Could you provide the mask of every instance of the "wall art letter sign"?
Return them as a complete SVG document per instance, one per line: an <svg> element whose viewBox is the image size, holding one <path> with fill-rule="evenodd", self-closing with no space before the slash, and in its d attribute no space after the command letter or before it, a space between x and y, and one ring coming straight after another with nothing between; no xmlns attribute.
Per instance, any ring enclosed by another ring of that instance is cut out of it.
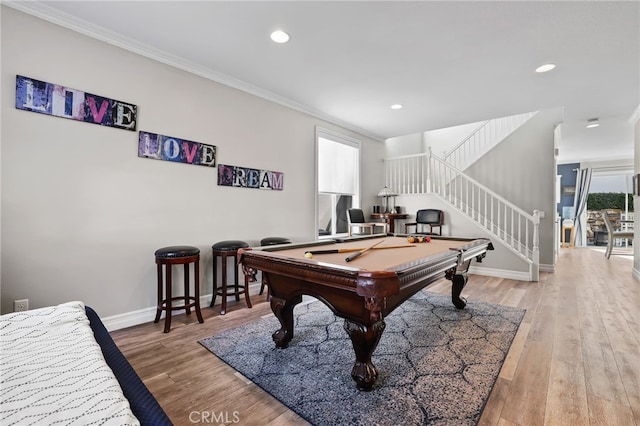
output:
<svg viewBox="0 0 640 426"><path fill-rule="evenodd" d="M208 145L183 139L146 132L139 131L138 155L139 157L197 165L215 167L216 165L216 146Z"/></svg>
<svg viewBox="0 0 640 426"><path fill-rule="evenodd" d="M135 131L137 119L137 106L135 105L70 88L18 75L16 75L16 108L19 109L106 126Z"/></svg>
<svg viewBox="0 0 640 426"><path fill-rule="evenodd" d="M269 171L221 164L218 167L218 185L223 186L243 187L250 188L272 190L283 190L283 172Z"/></svg>

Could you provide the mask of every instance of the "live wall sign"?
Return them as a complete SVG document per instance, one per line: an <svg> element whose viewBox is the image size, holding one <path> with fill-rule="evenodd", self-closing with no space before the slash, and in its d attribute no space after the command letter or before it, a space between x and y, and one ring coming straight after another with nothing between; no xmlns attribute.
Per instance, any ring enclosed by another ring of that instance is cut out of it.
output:
<svg viewBox="0 0 640 426"><path fill-rule="evenodd" d="M17 75L16 80L16 108L23 110L100 125L135 131L137 120L137 106L132 104L112 99L59 85Z"/></svg>

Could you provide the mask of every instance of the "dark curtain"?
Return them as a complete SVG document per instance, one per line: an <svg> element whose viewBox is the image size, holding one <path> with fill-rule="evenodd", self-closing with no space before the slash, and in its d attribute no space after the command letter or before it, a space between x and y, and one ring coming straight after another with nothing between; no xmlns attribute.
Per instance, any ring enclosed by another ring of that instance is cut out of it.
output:
<svg viewBox="0 0 640 426"><path fill-rule="evenodd" d="M582 225L580 219L579 219L582 213L586 208L592 172L592 168L585 168L578 171L574 201L574 208L575 216L574 220L575 232L575 246L581 246L586 245L586 241L582 241Z"/></svg>
<svg viewBox="0 0 640 426"><path fill-rule="evenodd" d="M336 233L347 233L348 225L347 210L351 208L352 204L352 196L347 196L341 195L338 199L336 206L336 214L337 220L336 229ZM324 230L319 229L319 235L324 236L331 235L331 231L332 225L330 219L328 223Z"/></svg>
<svg viewBox="0 0 640 426"><path fill-rule="evenodd" d="M351 208L352 204L352 196L345 196L343 195L339 197L336 207L337 224L336 229L336 233L347 233L348 225L347 210Z"/></svg>

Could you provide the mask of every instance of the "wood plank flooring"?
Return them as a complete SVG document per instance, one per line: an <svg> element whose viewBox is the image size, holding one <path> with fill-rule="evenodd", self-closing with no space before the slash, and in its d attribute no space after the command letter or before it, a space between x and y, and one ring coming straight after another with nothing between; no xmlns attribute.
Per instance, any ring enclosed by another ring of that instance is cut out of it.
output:
<svg viewBox="0 0 640 426"><path fill-rule="evenodd" d="M561 250L555 273L541 273L540 282L526 282L472 275L463 293L467 299L521 307L527 311L480 420L480 425L633 425L640 426L640 283L632 277L633 256L614 255L607 261L603 249L578 248ZM227 314L220 317L219 308L203 310L204 324L184 315L174 317L170 334L162 333L163 324L150 323L112 332L114 340L175 424L188 425L196 423L258 425L303 425L307 423L268 394L244 378L197 343L201 339L272 314L264 296L253 296L253 309L247 309L243 302L230 303ZM450 283L443 279L427 289L444 294L450 294Z"/></svg>

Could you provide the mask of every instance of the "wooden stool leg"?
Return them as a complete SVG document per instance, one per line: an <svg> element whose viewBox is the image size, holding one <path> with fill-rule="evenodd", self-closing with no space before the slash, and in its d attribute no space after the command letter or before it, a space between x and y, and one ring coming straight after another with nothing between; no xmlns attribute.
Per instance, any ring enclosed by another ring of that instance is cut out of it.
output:
<svg viewBox="0 0 640 426"><path fill-rule="evenodd" d="M235 251L233 256L234 264L233 262L234 268L234 279L235 299L236 301L240 301L239 292L238 268L238 264L237 251Z"/></svg>
<svg viewBox="0 0 640 426"><path fill-rule="evenodd" d="M213 263L213 275L212 279L213 287L212 299L211 300L210 307L213 307L214 305L217 293L217 262L218 258L215 252L213 252L213 257L212 255Z"/></svg>
<svg viewBox="0 0 640 426"><path fill-rule="evenodd" d="M184 290L185 294L184 295L186 314L189 315L191 314L191 310L189 304L190 304L189 291L190 284L189 275L189 263L185 263L184 266Z"/></svg>
<svg viewBox="0 0 640 426"><path fill-rule="evenodd" d="M157 265L157 309L156 316L153 323L158 323L160 319L162 310L163 298L163 291L162 268L162 264L156 261Z"/></svg>
<svg viewBox="0 0 640 426"><path fill-rule="evenodd" d="M261 289L260 287L259 295L262 295L265 288L265 282L263 277L261 284Z"/></svg>
<svg viewBox="0 0 640 426"><path fill-rule="evenodd" d="M168 333L170 331L172 312L172 265L168 263L165 267L166 275L166 281L165 279L166 287L166 292L165 313L165 322L164 333Z"/></svg>
<svg viewBox="0 0 640 426"><path fill-rule="evenodd" d="M204 322L201 312L200 305L199 286L200 288L199 282L200 284L199 275L199 257L195 262L195 268L194 272L195 280L194 290L195 296L195 307L196 315L200 324Z"/></svg>
<svg viewBox="0 0 640 426"><path fill-rule="evenodd" d="M263 271L262 274L263 285L266 285L267 291L266 301L270 301L271 297L270 296L270 287L268 279L268 277Z"/></svg>
<svg viewBox="0 0 640 426"><path fill-rule="evenodd" d="M222 259L222 266L221 264L222 272L222 296L221 309L220 314L223 315L226 313L227 295L227 256L224 252L221 257Z"/></svg>

